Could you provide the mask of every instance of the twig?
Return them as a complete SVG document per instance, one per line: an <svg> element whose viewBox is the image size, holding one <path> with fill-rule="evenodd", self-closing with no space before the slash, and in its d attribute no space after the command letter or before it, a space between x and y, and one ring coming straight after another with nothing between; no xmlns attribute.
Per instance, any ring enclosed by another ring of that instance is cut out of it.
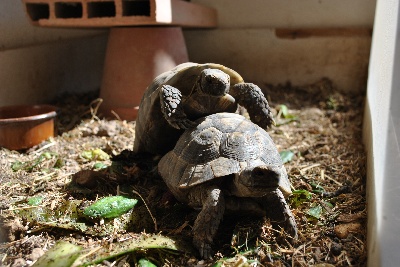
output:
<svg viewBox="0 0 400 267"><path fill-rule="evenodd" d="M37 155L44 150L50 147L55 145L56 143L57 142L53 142L49 143L45 145L37 150L32 153L35 153Z"/></svg>
<svg viewBox="0 0 400 267"><path fill-rule="evenodd" d="M155 231L157 231L157 225L155 217L153 216L146 202L140 194L140 193L135 190L132 190L132 192L136 194L141 198L145 205L154 223L155 227Z"/></svg>
<svg viewBox="0 0 400 267"><path fill-rule="evenodd" d="M52 175L56 174L56 172L52 172L47 174L46 175L40 176L34 179L35 183L37 181L39 181L52 176Z"/></svg>
<svg viewBox="0 0 400 267"><path fill-rule="evenodd" d="M325 174L324 177L325 177L330 180L337 184L337 185L342 186L343 186L343 184L334 179L329 176Z"/></svg>
<svg viewBox="0 0 400 267"><path fill-rule="evenodd" d="M101 120L97 117L97 113L99 108L103 101L103 99L99 98L98 98L94 100L90 103L90 111L92 116L92 120L94 119L98 121ZM96 105L93 109L92 106L93 104L97 104Z"/></svg>
<svg viewBox="0 0 400 267"><path fill-rule="evenodd" d="M42 208L46 206L42 205L33 205L31 206L20 207L12 208L11 207L6 211L10 211L23 210L37 208Z"/></svg>
<svg viewBox="0 0 400 267"><path fill-rule="evenodd" d="M82 255L77 258L72 266L72 267L79 266L80 263L81 265L81 260L95 253L101 249L102 249L102 246L100 246L98 247L93 249L87 253Z"/></svg>
<svg viewBox="0 0 400 267"><path fill-rule="evenodd" d="M120 121L122 121L119 115L113 110L111 110L111 113Z"/></svg>
<svg viewBox="0 0 400 267"><path fill-rule="evenodd" d="M320 166L322 164L317 163L315 164L314 164L310 166L304 168L300 170L300 174L302 174L303 175L305 171L306 171L313 168Z"/></svg>

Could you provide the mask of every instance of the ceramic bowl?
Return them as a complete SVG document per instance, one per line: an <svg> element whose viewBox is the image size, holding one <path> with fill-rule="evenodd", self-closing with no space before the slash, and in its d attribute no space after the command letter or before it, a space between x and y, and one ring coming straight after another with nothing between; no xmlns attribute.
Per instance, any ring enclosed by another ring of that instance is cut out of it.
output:
<svg viewBox="0 0 400 267"><path fill-rule="evenodd" d="M17 106L12 106L0 107L0 146L12 150L21 150L30 148L49 138L54 136L54 122L56 115L56 109L54 106L46 105L21 105Z"/></svg>

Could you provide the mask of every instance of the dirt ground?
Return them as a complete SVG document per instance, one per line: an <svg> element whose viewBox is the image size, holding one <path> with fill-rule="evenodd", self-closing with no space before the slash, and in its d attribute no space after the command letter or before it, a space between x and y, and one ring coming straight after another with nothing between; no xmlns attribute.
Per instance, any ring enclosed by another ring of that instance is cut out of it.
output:
<svg viewBox="0 0 400 267"><path fill-rule="evenodd" d="M64 95L54 103L59 109L57 123L57 136L33 148L18 152L0 148L0 203L1 215L0 258L3 266L30 266L58 241L63 240L80 246L86 251L94 253L98 247L111 247L122 240L139 238L153 233L172 238L183 245L178 249L142 248L130 253L124 253L102 262L97 266L151 266L138 263L140 258L145 258L159 266L365 266L367 258L366 237L366 160L361 136L362 132L363 97L344 95L337 92L330 80L324 79L308 86L294 87L289 84L277 86L261 85L274 111L277 125L268 131L286 161L285 165L295 192L288 200L299 229L299 239L294 243L289 243L283 231L272 227L268 218L256 218L242 213L226 215L219 229L213 247L216 254L212 260L200 260L191 245L191 228L198 213L176 201L166 188L154 169L157 159L151 158L143 162L139 175L127 152L121 153L133 147L135 122L99 119L97 92L81 95ZM54 212L65 201L79 201L84 204L108 195L125 195L140 200L134 210L142 212L134 225L121 231L117 227L103 235L41 222L42 212ZM40 215L31 215L28 210L37 211L40 206Z"/></svg>

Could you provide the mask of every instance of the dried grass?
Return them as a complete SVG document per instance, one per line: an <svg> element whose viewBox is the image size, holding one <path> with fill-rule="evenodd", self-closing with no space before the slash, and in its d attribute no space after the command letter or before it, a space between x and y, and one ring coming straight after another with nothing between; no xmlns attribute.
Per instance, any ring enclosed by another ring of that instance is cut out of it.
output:
<svg viewBox="0 0 400 267"><path fill-rule="evenodd" d="M279 150L291 150L295 157L285 165L295 190L305 190L313 193L310 198L301 203L294 199L290 200L299 229L299 241L293 244L288 243L280 231L272 228L267 219L242 218L230 217L225 219L219 230L216 247L219 251L214 261L199 261L191 255L162 255L164 266L207 266L219 258L231 258L224 261L225 266L257 266L253 259L261 266L306 266L327 263L337 266L366 266L366 245L365 154L361 143L363 98L339 94L328 80L324 79L307 87L279 86L264 86L263 90L269 96L271 105L278 113L280 105L284 104L297 119L290 122L277 118L277 122L283 124L269 131ZM64 239L89 248L126 237L112 236L103 239L82 234L42 229L9 215L9 207L25 201L28 197L40 195L45 197L43 205L54 205L56 199L94 198L101 194L115 193L120 190L117 180L110 180L100 189L91 193L84 191L71 193L67 188L74 174L81 170L93 169L93 161L84 159L81 155L84 150L99 148L111 155L118 155L123 150L132 148L135 123L117 120L99 120L96 111L99 103L94 94L63 96L57 104L60 108L58 119L58 136L22 153L0 148L0 203L2 222L2 242L0 254L3 266L31 266L35 259L32 255L35 248L44 251L58 240ZM177 204L160 184L131 184L129 188L141 194L154 214L159 228L164 234L179 235L184 239L190 239L190 231L196 212ZM10 166L16 161L33 163L43 152L51 152L55 156L39 164L30 172L25 170L13 171ZM320 206L319 220L310 215L310 208ZM58 158L64 162L61 168L52 168ZM128 266L129 257L124 257L118 264ZM250 244L256 245L257 249L251 250ZM235 248L239 254L235 257ZM103 162L109 165L110 160Z"/></svg>

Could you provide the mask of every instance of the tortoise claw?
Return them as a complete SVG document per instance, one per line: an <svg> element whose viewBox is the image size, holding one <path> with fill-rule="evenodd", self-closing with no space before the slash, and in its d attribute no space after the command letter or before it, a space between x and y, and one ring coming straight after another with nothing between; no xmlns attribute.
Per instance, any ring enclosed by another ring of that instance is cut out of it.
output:
<svg viewBox="0 0 400 267"><path fill-rule="evenodd" d="M188 119L186 119L179 122L180 129L186 129L195 127L197 124L197 123Z"/></svg>
<svg viewBox="0 0 400 267"><path fill-rule="evenodd" d="M167 120L168 122L173 128L185 130L189 128L195 127L196 125L196 123L188 119L175 120L171 118L168 118Z"/></svg>
<svg viewBox="0 0 400 267"><path fill-rule="evenodd" d="M193 240L193 242L195 246L198 250L201 258L204 259L211 259L213 254L213 252L211 248L211 244L206 243L199 240Z"/></svg>

